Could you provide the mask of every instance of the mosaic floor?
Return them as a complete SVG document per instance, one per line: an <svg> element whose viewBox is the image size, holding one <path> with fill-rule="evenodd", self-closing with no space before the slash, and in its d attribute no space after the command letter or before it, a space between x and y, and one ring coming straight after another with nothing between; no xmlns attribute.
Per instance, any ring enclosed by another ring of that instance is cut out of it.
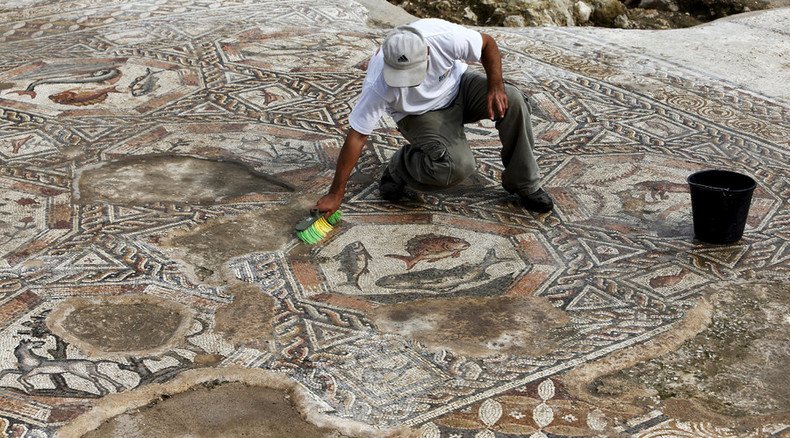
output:
<svg viewBox="0 0 790 438"><path fill-rule="evenodd" d="M383 165L402 142L391 122L373 135L350 184L339 231L312 249L291 238L289 227L329 185L349 112L361 87L365 63L386 30L367 26L365 9L350 1L153 0L149 1L77 0L11 0L0 7L0 429L8 436L48 437L113 393L129 393L200 368L258 368L279 372L303 385L328 414L380 427L411 427L424 437L580 436L619 432L636 436L720 436L729 432L701 422L684 422L655 409L628 417L581 401L560 382L563 374L671 331L703 294L721 284L760 282L786 284L790 277L790 106L659 60L617 50L559 29L488 29L502 47L505 76L529 95L544 186L556 198L556 211L539 217L523 210L499 186L501 166L497 133L487 122L466 129L477 159L478 176L460 188L432 194L411 193L406 203L392 204L379 200L376 182ZM693 240L686 175L712 166L751 174L758 183L743 239L734 245L712 246ZM420 335L438 328L431 318L401 324L415 308L429 309L438 302L479 311L468 333L436 339ZM260 330L243 336L220 326L220 314L242 296L232 291L245 287L272 304L270 325L235 319L233 331L249 325ZM504 329L495 307L539 309L540 315L510 315L515 322ZM779 436L790 428L779 420L764 424L760 433Z"/></svg>

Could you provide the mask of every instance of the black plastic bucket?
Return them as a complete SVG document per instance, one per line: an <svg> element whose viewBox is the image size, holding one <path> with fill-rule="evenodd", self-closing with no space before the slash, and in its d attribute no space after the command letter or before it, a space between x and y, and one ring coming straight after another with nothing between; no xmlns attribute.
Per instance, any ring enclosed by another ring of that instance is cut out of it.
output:
<svg viewBox="0 0 790 438"><path fill-rule="evenodd" d="M722 170L706 170L691 174L687 179L690 186L694 232L696 238L704 242L716 244L724 244L736 242L742 237L746 222L753 192L757 183L749 176L734 172Z"/></svg>

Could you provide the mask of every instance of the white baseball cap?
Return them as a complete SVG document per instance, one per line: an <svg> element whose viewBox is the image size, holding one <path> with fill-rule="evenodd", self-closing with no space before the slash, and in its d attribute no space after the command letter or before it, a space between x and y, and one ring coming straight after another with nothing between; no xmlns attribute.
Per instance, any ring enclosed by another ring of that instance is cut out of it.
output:
<svg viewBox="0 0 790 438"><path fill-rule="evenodd" d="M424 79L426 74L428 61L426 44L424 39L418 30L408 25L403 25L395 28L388 34L382 46L383 55L385 64L383 70L384 81L391 87L410 87L419 85Z"/></svg>

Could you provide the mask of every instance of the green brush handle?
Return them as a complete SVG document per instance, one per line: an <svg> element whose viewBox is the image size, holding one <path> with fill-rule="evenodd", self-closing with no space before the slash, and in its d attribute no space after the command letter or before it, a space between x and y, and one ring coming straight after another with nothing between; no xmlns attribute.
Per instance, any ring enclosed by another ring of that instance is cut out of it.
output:
<svg viewBox="0 0 790 438"><path fill-rule="evenodd" d="M327 221L333 226L340 222L341 218L341 214L340 210L337 210L331 215L327 218Z"/></svg>

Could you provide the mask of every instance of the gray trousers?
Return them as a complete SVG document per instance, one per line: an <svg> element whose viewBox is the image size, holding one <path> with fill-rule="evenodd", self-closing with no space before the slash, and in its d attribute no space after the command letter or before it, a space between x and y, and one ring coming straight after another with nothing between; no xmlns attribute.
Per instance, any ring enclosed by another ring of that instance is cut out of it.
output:
<svg viewBox="0 0 790 438"><path fill-rule="evenodd" d="M406 116L396 124L408 143L398 150L389 162L389 169L394 179L420 191L433 191L453 186L460 183L475 172L475 160L466 138L463 125L487 118L487 79L479 74L467 71L462 77L458 96L450 106L423 114ZM534 141L530 119L531 110L520 91L514 86L506 84L505 89L508 100L508 108L504 117L495 124L502 144L501 156L504 167L501 184L507 192L522 195L531 194L540 188L539 171L533 152Z"/></svg>

